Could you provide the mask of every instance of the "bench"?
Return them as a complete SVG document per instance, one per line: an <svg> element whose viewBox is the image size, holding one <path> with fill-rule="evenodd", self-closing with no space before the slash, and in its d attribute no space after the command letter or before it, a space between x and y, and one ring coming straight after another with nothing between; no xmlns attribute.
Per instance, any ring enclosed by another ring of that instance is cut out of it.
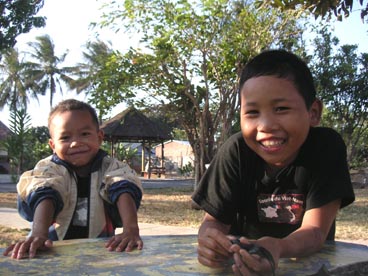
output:
<svg viewBox="0 0 368 276"><path fill-rule="evenodd" d="M149 168L148 172L144 172L144 178L165 178L165 168L163 167L153 167Z"/></svg>

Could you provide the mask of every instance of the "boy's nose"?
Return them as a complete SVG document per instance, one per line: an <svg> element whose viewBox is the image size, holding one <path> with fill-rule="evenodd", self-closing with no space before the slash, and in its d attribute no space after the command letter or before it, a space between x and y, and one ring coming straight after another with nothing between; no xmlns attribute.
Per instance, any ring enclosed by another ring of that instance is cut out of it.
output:
<svg viewBox="0 0 368 276"><path fill-rule="evenodd" d="M79 142L78 140L73 140L70 145L71 148L76 147L78 146Z"/></svg>
<svg viewBox="0 0 368 276"><path fill-rule="evenodd" d="M278 125L275 119L272 115L268 115L266 116L262 116L259 120L258 127L258 131L267 132L274 130L278 128Z"/></svg>

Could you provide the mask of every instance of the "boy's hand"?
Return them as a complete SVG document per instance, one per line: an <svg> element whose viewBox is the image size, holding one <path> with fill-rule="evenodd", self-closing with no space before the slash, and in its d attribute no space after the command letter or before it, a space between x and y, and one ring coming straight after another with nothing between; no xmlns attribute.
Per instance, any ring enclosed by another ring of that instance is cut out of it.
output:
<svg viewBox="0 0 368 276"><path fill-rule="evenodd" d="M248 250L241 248L238 244L234 244L231 249L234 253L234 263L232 267L235 275L275 275L275 271L279 257L275 258L274 255L278 255L274 252L273 256L270 251L263 247L262 250L257 250L257 247L262 247L261 243L264 243L268 245L268 247L273 247L273 243L266 243L263 241L256 244L258 245L253 248L248 246L251 244L248 240L243 237L240 240L241 244L249 245L244 248L251 248Z"/></svg>
<svg viewBox="0 0 368 276"><path fill-rule="evenodd" d="M198 236L198 261L202 264L210 267L217 268L223 267L228 261L232 256L232 252L230 251L231 243L231 237L227 236L222 232L214 228L208 228Z"/></svg>
<svg viewBox="0 0 368 276"><path fill-rule="evenodd" d="M136 248L140 251L143 247L143 242L140 236L139 235L139 230L131 230L125 229L124 228L123 233L115 235L116 236L111 237L109 241L106 243L105 247L109 249L109 251L114 251L120 252L124 251L129 252Z"/></svg>
<svg viewBox="0 0 368 276"><path fill-rule="evenodd" d="M9 246L3 253L4 256L8 256L8 255L12 250L12 253L10 257L16 259L22 259L28 257L33 259L36 255L37 250L47 250L52 247L53 244L52 241L47 238L41 237L29 236L31 237L26 238L26 240L20 241L16 243Z"/></svg>
<svg viewBox="0 0 368 276"><path fill-rule="evenodd" d="M21 259L27 257L31 258L35 257L37 250L46 250L52 247L52 241L48 239L48 231L49 227L52 223L53 219L53 215L55 211L54 204L52 199L46 198L39 202L34 213L34 219L32 224L32 228L31 235L24 240L11 245L4 251L3 255L6 256L12 251L11 258L17 259Z"/></svg>

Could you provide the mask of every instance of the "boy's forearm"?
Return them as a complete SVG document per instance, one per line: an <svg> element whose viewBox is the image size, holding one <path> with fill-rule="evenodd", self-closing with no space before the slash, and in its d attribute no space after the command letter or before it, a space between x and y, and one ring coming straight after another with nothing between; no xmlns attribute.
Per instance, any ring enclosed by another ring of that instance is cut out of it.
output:
<svg viewBox="0 0 368 276"><path fill-rule="evenodd" d="M280 241L282 250L280 255L283 257L298 257L311 254L321 249L327 237L340 206L340 200L336 200L321 206L323 207L308 210L304 215L302 226L298 229Z"/></svg>
<svg viewBox="0 0 368 276"><path fill-rule="evenodd" d="M50 199L44 199L37 205L34 216L32 227L32 236L37 236L48 237L48 230L50 226L52 223L55 210L53 201Z"/></svg>
<svg viewBox="0 0 368 276"><path fill-rule="evenodd" d="M132 196L128 193L124 193L119 196L117 203L116 202L119 212L120 216L122 220L124 229L130 229L139 231L138 224L138 220L137 211L134 200L133 200Z"/></svg>
<svg viewBox="0 0 368 276"><path fill-rule="evenodd" d="M299 257L306 256L310 254L314 253L321 249L323 245L324 241L323 236L319 228L313 227L303 229L299 229L291 234L284 238L279 240L280 252L280 257L284 258L293 257Z"/></svg>

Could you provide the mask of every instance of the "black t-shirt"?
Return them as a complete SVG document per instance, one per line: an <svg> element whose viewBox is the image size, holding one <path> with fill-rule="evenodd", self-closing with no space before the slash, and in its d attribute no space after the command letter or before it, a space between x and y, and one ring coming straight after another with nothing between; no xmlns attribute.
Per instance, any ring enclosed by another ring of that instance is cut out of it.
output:
<svg viewBox="0 0 368 276"><path fill-rule="evenodd" d="M305 211L322 206L336 199L341 199L341 208L353 202L355 198L350 178L346 157L346 146L338 133L330 128L311 128L306 140L293 163L279 171L276 176L270 177L265 174L265 162L246 145L240 132L229 138L219 150L191 198L208 213L222 222L232 226L231 233L257 239L263 236L284 237L300 227ZM334 239L334 224L327 239Z"/></svg>
<svg viewBox="0 0 368 276"><path fill-rule="evenodd" d="M78 176L77 187L77 202L76 207L74 211L72 219L67 232L64 238L66 240L71 239L75 239L88 238L89 234L89 218L90 184L90 176L82 177Z"/></svg>

